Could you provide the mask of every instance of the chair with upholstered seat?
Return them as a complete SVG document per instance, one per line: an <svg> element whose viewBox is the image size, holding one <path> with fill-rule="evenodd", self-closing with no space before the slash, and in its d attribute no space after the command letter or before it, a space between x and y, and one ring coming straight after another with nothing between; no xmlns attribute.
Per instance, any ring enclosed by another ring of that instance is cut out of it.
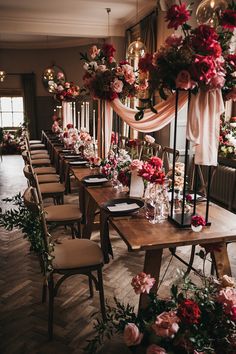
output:
<svg viewBox="0 0 236 354"><path fill-rule="evenodd" d="M44 281L43 290L43 302L46 301L46 291L48 287L49 300L48 323L48 331L49 339L53 339L53 326L54 298L57 296L59 288L64 281L69 277L74 275L81 274L88 276L89 284L90 296L93 297L93 281L96 289L99 291L100 298L101 314L104 321L106 318L105 307L102 276L103 256L101 249L95 242L87 239L66 239L59 242L61 243L53 243L51 236L48 232L45 217L45 210L42 209L38 201L36 189L32 187L28 187L24 194L24 201L26 206L37 215L41 218L42 232L43 246L44 248L41 253L41 264L44 264L44 275L48 279ZM54 273L61 277L54 284ZM97 272L97 277L92 273Z"/></svg>

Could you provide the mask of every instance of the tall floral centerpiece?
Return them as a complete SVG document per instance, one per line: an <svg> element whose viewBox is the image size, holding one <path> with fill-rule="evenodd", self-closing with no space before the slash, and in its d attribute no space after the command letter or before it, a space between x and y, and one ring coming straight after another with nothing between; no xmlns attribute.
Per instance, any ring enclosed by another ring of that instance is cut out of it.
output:
<svg viewBox="0 0 236 354"><path fill-rule="evenodd" d="M65 81L65 77L59 72L57 75L57 80L55 81L49 81L49 84L48 82L50 93L54 94L54 98L62 104L62 110L63 128L65 128L69 123L74 122L75 122L75 102L78 98L80 94L80 87L72 82Z"/></svg>
<svg viewBox="0 0 236 354"><path fill-rule="evenodd" d="M172 191L170 219L177 225L181 227L191 227L191 216L185 213L185 195L187 190L188 153L191 141L195 148L195 178L197 178L197 165L204 165L209 166L208 179L207 184L210 185L211 171L211 166L216 166L218 161L218 152L220 117L224 110L224 99L234 98L236 79L235 72L236 68L235 63L236 54L230 52L230 40L233 35L233 30L236 26L236 5L233 1L228 8L219 15L217 28L213 28L206 24L201 24L194 29L188 24L191 14L190 7L180 1L169 8L166 15L167 27L175 30L182 29L182 35L174 33L167 38L163 46L154 54L148 54L139 60L139 70L148 73L150 91L157 90L163 100L174 93L176 98L175 109L174 141ZM183 196L182 210L177 214L174 209L175 167L175 162L177 135L178 107L180 95L188 95L189 103L186 138L184 180L182 192ZM209 190L208 190L205 217L208 225ZM192 213L196 213L196 205L194 205Z"/></svg>
<svg viewBox="0 0 236 354"><path fill-rule="evenodd" d="M107 157L110 147L110 143L112 131L112 109L110 104L114 99L118 98L122 100L128 97L134 96L136 92L136 78L132 65L131 67L127 61L116 62L114 55L116 49L110 44L104 44L100 49L95 46L92 46L88 54L81 53L81 58L84 62L84 67L85 73L83 79L84 85L82 90L91 95L93 99L98 99L98 131L102 134L98 134L98 146L101 157Z"/></svg>

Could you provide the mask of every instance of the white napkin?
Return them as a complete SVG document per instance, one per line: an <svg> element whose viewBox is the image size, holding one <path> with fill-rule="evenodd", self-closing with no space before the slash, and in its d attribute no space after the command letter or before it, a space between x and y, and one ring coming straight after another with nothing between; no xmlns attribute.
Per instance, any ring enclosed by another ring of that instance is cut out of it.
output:
<svg viewBox="0 0 236 354"><path fill-rule="evenodd" d="M82 165L89 163L86 161L72 161L70 162L69 163L69 164Z"/></svg>
<svg viewBox="0 0 236 354"><path fill-rule="evenodd" d="M109 211L114 212L122 211L126 211L135 209L139 208L139 205L136 203L129 204L127 203L118 203L113 206L109 206L107 207Z"/></svg>
<svg viewBox="0 0 236 354"><path fill-rule="evenodd" d="M92 177L94 178L85 179L84 181L87 183L93 183L104 182L108 181L108 179L104 177L98 178L100 177Z"/></svg>

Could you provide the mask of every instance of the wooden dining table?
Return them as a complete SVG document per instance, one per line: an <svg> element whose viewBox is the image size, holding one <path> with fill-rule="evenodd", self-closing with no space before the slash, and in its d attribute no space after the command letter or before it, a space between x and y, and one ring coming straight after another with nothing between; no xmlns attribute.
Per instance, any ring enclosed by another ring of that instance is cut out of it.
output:
<svg viewBox="0 0 236 354"><path fill-rule="evenodd" d="M100 228L101 246L104 253L104 258L107 263L109 260L109 256L113 255L109 235L109 223L116 230L127 246L129 252L145 252L143 271L156 279L156 282L151 291L157 291L161 268L163 249L174 249L181 246L188 246L201 245L211 249L211 254L214 260L215 267L218 278L224 274L231 275L231 269L227 249L227 244L236 240L236 215L215 204L210 203L209 216L210 226L203 227L202 231L196 233L190 229L185 229L179 228L168 220L155 224L150 224L143 212L138 212L128 217L115 217L104 209L104 205L110 200L127 197L127 193L121 192L111 186L111 182L98 186L88 187L83 182L84 177L90 175L97 174L98 170L85 167L71 165L70 170L77 180L79 185L80 206L84 217L84 225L82 237L86 238L90 238L92 231L96 211L100 212ZM196 212L200 215L204 215L204 202L198 202ZM147 302L147 296L143 293L140 297L140 308L145 307Z"/></svg>

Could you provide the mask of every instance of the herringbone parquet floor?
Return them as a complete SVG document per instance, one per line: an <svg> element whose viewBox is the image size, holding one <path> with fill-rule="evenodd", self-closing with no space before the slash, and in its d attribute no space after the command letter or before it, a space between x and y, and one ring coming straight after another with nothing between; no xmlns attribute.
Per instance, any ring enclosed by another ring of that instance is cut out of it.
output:
<svg viewBox="0 0 236 354"><path fill-rule="evenodd" d="M64 282L55 301L54 338L52 342L47 341L47 304L41 304L41 292L42 278L37 258L29 250L29 242L23 238L21 232L16 229L10 232L0 229L0 279L1 297L0 320L0 354L81 354L87 339L93 335L93 321L90 316L99 309L99 300L96 292L93 299L89 298L87 278L80 276L74 276ZM111 232L114 251L114 260L104 267L104 288L106 297L110 303L115 296L122 300L137 305L139 299L134 294L130 284L131 278L142 269L143 259L143 253L129 254L125 245L115 232ZM14 195L26 188L26 183L22 173L23 163L20 156L4 156L3 160L0 165L0 178L1 198ZM183 269L183 265L174 259L171 263L160 291L160 295L168 294L171 282L175 279L176 269ZM236 276L236 262L235 247L232 243L229 247L233 273ZM177 251L182 256L187 259L190 251L189 247L183 247ZM163 270L168 264L171 256L167 250L164 254L164 263ZM67 201L77 203L77 194L66 196ZM61 237L67 237L64 229L58 229L54 232ZM98 243L99 238L96 229L91 237ZM104 354L115 353L115 349L105 349ZM196 260L195 266L200 267L200 261ZM76 183L73 190L76 194Z"/></svg>

